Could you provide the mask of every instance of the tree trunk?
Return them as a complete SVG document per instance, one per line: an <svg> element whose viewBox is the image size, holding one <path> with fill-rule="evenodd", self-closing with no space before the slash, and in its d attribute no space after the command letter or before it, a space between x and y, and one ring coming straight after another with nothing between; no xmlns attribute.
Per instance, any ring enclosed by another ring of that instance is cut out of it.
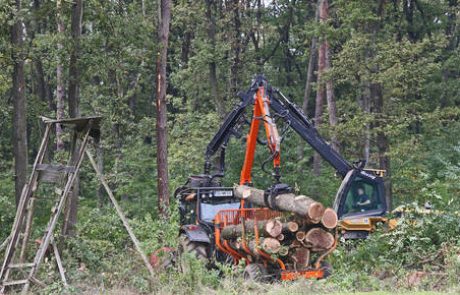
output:
<svg viewBox="0 0 460 295"><path fill-rule="evenodd" d="M79 94L80 73L78 63L80 52L80 39L82 27L83 5L83 0L75 0L72 5L71 27L71 31L73 46L71 53L69 67L69 82L68 93L69 115L71 118L80 117L80 112L79 106L80 100ZM64 235L69 235L71 236L75 234L75 226L77 222L77 218L79 197L79 186L80 182L79 176L77 176L69 199L62 231ZM79 151L75 151L76 154Z"/></svg>
<svg viewBox="0 0 460 295"><path fill-rule="evenodd" d="M241 55L240 57L242 47L241 36L241 27L240 10L239 6L241 2L238 0L232 0L231 7L231 12L233 16L233 36L232 40L233 60L231 66L231 79L230 83L231 87L231 91L230 95L232 96L236 94L239 89L239 72L241 61Z"/></svg>
<svg viewBox="0 0 460 295"><path fill-rule="evenodd" d="M56 8L57 16L56 14L58 39L57 46L58 51L57 52L58 58L56 70L56 119L59 120L64 119L65 115L64 90L64 81L62 60L63 52L63 47L62 43L64 39L64 25L62 11L62 0L56 0ZM63 130L61 124L56 124L56 131L57 151L61 151L64 149L63 134Z"/></svg>
<svg viewBox="0 0 460 295"><path fill-rule="evenodd" d="M23 44L23 24L20 18L18 17L13 26L11 32L11 40L14 47L13 49L12 58L14 66L12 79L13 83L12 93L13 95L13 151L15 167L15 192L16 206L18 205L23 187L25 185L27 177L27 114L25 92L24 65L24 58L22 50ZM15 11L18 12L21 10L21 0L15 0Z"/></svg>
<svg viewBox="0 0 460 295"><path fill-rule="evenodd" d="M337 124L337 111L332 79L329 77L326 82L326 94L327 106L329 118L329 123L333 130L331 136L331 143L332 147L335 151L340 152L339 143L336 133L334 129ZM329 45L325 36L323 41L325 54L325 72L329 71L331 68L331 61ZM328 12L329 7L328 0L323 0L322 6L320 12L320 18L321 22L326 22L329 17Z"/></svg>
<svg viewBox="0 0 460 295"><path fill-rule="evenodd" d="M312 87L312 84L314 76L314 72L317 62L317 37L313 35L311 42L310 48L310 52L307 69L307 75L305 85L302 107L304 114L308 116L308 107L310 99ZM319 12L320 4L321 0L318 0L316 6L315 21L318 22L319 20ZM298 156L301 160L304 156L304 150L303 145L298 145ZM299 167L299 172L303 172L303 167L301 164Z"/></svg>
<svg viewBox="0 0 460 295"><path fill-rule="evenodd" d="M415 6L415 0L404 0L403 3L403 12L404 12L407 24L408 39L412 42L416 42L417 36L416 29L414 28L413 17Z"/></svg>
<svg viewBox="0 0 460 295"><path fill-rule="evenodd" d="M370 105L371 106L370 88L370 84L367 80L363 88L362 101L362 108L367 120L370 115L371 111ZM371 127L369 122L366 122L364 133L364 139L365 137L364 144L363 153L364 159L368 164L370 156L371 132L370 129Z"/></svg>
<svg viewBox="0 0 460 295"><path fill-rule="evenodd" d="M37 77L38 87L38 94L41 100L46 101L48 105L48 109L55 112L56 111L56 107L48 81L46 80L42 62L39 57L34 63Z"/></svg>
<svg viewBox="0 0 460 295"><path fill-rule="evenodd" d="M302 108L303 112L307 115L308 109L308 104L311 93L311 86L313 79L314 74L315 62L317 58L317 37L315 36L313 37L312 37L310 49L310 54L307 69L307 74L304 93ZM315 19L317 23L319 20L319 9L321 0L318 0L316 8Z"/></svg>
<svg viewBox="0 0 460 295"><path fill-rule="evenodd" d="M158 39L160 46L157 59L156 70L156 108L157 112L156 123L157 151L157 171L158 177L157 181L158 185L158 209L161 215L166 218L168 217L169 200L168 177L167 146L167 119L166 96L166 89L167 85L166 80L166 70L170 17L170 0L160 0L160 12L158 28Z"/></svg>
<svg viewBox="0 0 460 295"><path fill-rule="evenodd" d="M323 76L325 65L325 50L326 48L324 43L319 47L318 58L318 63L317 86L316 102L315 111L315 125L318 129L322 122L322 118L324 98L325 92L323 80ZM313 169L314 175L319 176L321 172L321 157L316 151L314 155L313 165Z"/></svg>
<svg viewBox="0 0 460 295"><path fill-rule="evenodd" d="M51 88L45 74L42 61L40 56L36 56L33 62L36 77L37 84L37 88L35 92L37 93L40 99L48 104L49 111L56 112L56 107ZM45 32L42 29L42 20L39 16L40 6L41 4L39 0L33 0L34 17L33 20L35 23L34 29L31 33L31 39L34 39L37 33L41 34Z"/></svg>
<svg viewBox="0 0 460 295"><path fill-rule="evenodd" d="M284 74L286 78L286 86L292 86L292 79L291 75L292 69L292 58L291 49L289 44L290 38L290 30L292 22L293 14L293 9L292 5L288 5L287 9L288 11L287 23L280 29L280 34L281 34L280 38L282 45L284 61L284 68L285 72Z"/></svg>
<svg viewBox="0 0 460 295"><path fill-rule="evenodd" d="M379 83L371 83L371 96L374 102L376 111L378 118L378 122L377 127L381 129L377 133L377 143L378 153L380 168L386 170L385 185L385 196L388 210L391 210L392 206L392 187L391 180L390 159L388 155L389 149L389 141L385 133L381 130L385 125L384 121L383 123L384 105L382 87Z"/></svg>
<svg viewBox="0 0 460 295"><path fill-rule="evenodd" d="M306 219L310 223L319 223L324 213L325 208L321 203L317 202L306 196L297 196L291 193L287 194L281 194L275 197L272 204L274 209L276 210L294 213ZM266 203L265 192L262 190L242 185L237 185L235 188L235 197L246 200L255 205L265 207Z"/></svg>
<svg viewBox="0 0 460 295"><path fill-rule="evenodd" d="M103 157L103 149L102 144L100 141L96 146L96 157L98 172L99 170L102 175L103 173L104 167L103 162L104 164ZM98 205L101 209L104 205L105 197L104 199L105 190L103 185L99 183L98 193L97 191L98 201Z"/></svg>
<svg viewBox="0 0 460 295"><path fill-rule="evenodd" d="M375 127L378 128L376 137L379 162L380 168L386 170L385 185L385 197L388 210L391 210L392 204L392 187L391 182L390 159L388 155L389 149L389 141L383 129L385 125L384 116L385 112L384 107L384 101L382 84L376 81L371 81L369 84L369 90L371 101L375 109L376 117L376 122ZM382 28L381 22L374 22L371 27L372 37L373 44L374 44L378 34ZM382 21L383 20L384 14L384 1L380 0L376 13ZM404 9L413 10L413 6L414 4L412 0L409 0L404 2L411 7L405 7ZM371 74L379 73L379 67L376 65L371 68ZM376 55L375 48L371 47L370 56Z"/></svg>
<svg viewBox="0 0 460 295"><path fill-rule="evenodd" d="M216 105L216 110L220 118L223 119L225 116L225 111L222 99L219 94L218 88L217 69L217 65L215 60L216 30L216 22L215 18L213 14L213 10L215 7L215 0L206 0L206 15L208 23L208 39L210 43L212 52L212 57L209 63L209 79L211 91L211 97L214 101Z"/></svg>

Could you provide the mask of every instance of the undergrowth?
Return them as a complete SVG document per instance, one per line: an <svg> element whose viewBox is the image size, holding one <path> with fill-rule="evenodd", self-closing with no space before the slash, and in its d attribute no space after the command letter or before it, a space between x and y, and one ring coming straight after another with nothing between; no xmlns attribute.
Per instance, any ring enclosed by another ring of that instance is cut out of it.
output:
<svg viewBox="0 0 460 295"><path fill-rule="evenodd" d="M441 213L424 215L408 213L399 219L397 228L389 232L380 228L366 240L354 241L341 241L340 246L329 258L334 270L332 276L323 280L301 280L293 282L278 282L270 284L250 282L243 282L241 266L219 265L218 269L209 270L197 260L187 256L190 267L187 273L180 272L176 267L158 272L154 279L150 278L126 233L114 213L107 210L94 209L89 215L88 220L80 225L79 235L73 239L68 241L64 253L67 274L71 281L71 287L65 290L60 283L54 283L39 292L43 294L55 294L59 293L72 294L185 294L237 294L248 293L287 294L312 292L319 293L332 293L381 291L394 292L411 291L460 292L460 237L459 216L453 213ZM175 222L154 221L148 214L143 220L133 220L131 224L142 241L146 254L162 246L175 246L177 227ZM53 260L47 262L49 274L53 273ZM54 274L54 281L58 282L59 278Z"/></svg>

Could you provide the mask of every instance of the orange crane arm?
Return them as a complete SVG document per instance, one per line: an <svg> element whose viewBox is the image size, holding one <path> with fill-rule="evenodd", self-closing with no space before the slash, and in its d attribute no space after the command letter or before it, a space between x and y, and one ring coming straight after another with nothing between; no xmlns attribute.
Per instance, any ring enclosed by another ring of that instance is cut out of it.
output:
<svg viewBox="0 0 460 295"><path fill-rule="evenodd" d="M258 134L261 120L263 120L267 138L267 144L273 156L273 164L275 169L280 168L280 137L276 125L271 117L269 107L269 98L266 94L263 86L260 86L255 95L253 116L249 133L247 139L245 158L240 177L240 184L251 184L251 173L253 165Z"/></svg>

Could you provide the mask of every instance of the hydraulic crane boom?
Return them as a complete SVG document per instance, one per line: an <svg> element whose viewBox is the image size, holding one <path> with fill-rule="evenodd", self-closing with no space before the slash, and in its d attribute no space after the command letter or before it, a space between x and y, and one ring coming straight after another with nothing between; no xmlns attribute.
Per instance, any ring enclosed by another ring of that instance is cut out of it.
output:
<svg viewBox="0 0 460 295"><path fill-rule="evenodd" d="M289 125L317 152L336 169L337 173L344 177L354 167L338 153L323 139L309 119L304 115L300 109L286 98L280 91L269 86L266 80L263 76L257 76L254 80L249 90L245 93L241 95L242 101L227 117L219 130L208 145L206 152L206 159L208 168L210 164L209 159L221 148L225 149L230 136L238 131L234 129L241 120L245 108L249 105L254 104L258 88L261 84L266 86L266 94L270 101L270 107Z"/></svg>
<svg viewBox="0 0 460 295"><path fill-rule="evenodd" d="M288 124L317 152L331 165L336 169L337 173L344 177L354 167L338 153L322 138L312 123L302 112L298 107L291 102L277 89L272 89L271 104L272 109L278 113L284 120Z"/></svg>
<svg viewBox="0 0 460 295"><path fill-rule="evenodd" d="M384 184L382 175L365 169L363 162L356 166L351 164L329 145L320 135L313 124L300 109L277 89L269 86L267 81L262 75L258 75L252 82L251 87L244 93L240 95L242 101L229 114L222 125L209 144L206 151L205 174L209 176L211 169L211 157L220 150L221 154L218 172L211 177L224 177L225 167L225 150L231 135L238 134L238 130L244 122L244 110L250 105L255 105L252 124L258 120L263 120L266 128L271 126L276 129L274 122L275 116L280 118L293 129L325 160L334 167L336 171L343 179L336 196L334 207L339 217L348 216L358 216L362 217L377 216L382 216L387 213L388 208L385 198ZM255 144L253 139L250 143L248 138L245 163L252 165L251 157L253 156L254 147L250 146ZM250 169L243 168L241 182L250 181ZM275 182L279 181L279 158L274 160ZM267 131L269 148L274 156L275 154L273 148L277 146L270 138L271 133ZM267 108L271 108L275 112L271 115ZM250 132L250 136L254 137L258 132ZM362 203L371 204L366 206L356 205ZM263 94L261 97L261 89L263 89Z"/></svg>

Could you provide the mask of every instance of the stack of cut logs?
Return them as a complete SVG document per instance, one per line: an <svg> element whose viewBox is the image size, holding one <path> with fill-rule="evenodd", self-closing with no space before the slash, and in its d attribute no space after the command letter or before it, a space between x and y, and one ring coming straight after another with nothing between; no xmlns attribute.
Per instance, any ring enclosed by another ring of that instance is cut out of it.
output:
<svg viewBox="0 0 460 295"><path fill-rule="evenodd" d="M296 268L309 266L311 255L315 253L323 254L331 251L335 245L335 229L338 223L336 212L330 208L326 208L320 203L306 196L288 193L275 196L271 203L274 210L286 212L288 213L276 218L258 220L250 219L243 220L237 225L226 225L221 232L221 237L229 242L234 249L249 252L255 257L260 257L260 249L269 254L274 254L282 258L285 262L292 263ZM237 185L234 190L237 197L259 207L266 207L266 199L263 190L241 185ZM256 231L259 238L259 243L257 246L255 237Z"/></svg>

